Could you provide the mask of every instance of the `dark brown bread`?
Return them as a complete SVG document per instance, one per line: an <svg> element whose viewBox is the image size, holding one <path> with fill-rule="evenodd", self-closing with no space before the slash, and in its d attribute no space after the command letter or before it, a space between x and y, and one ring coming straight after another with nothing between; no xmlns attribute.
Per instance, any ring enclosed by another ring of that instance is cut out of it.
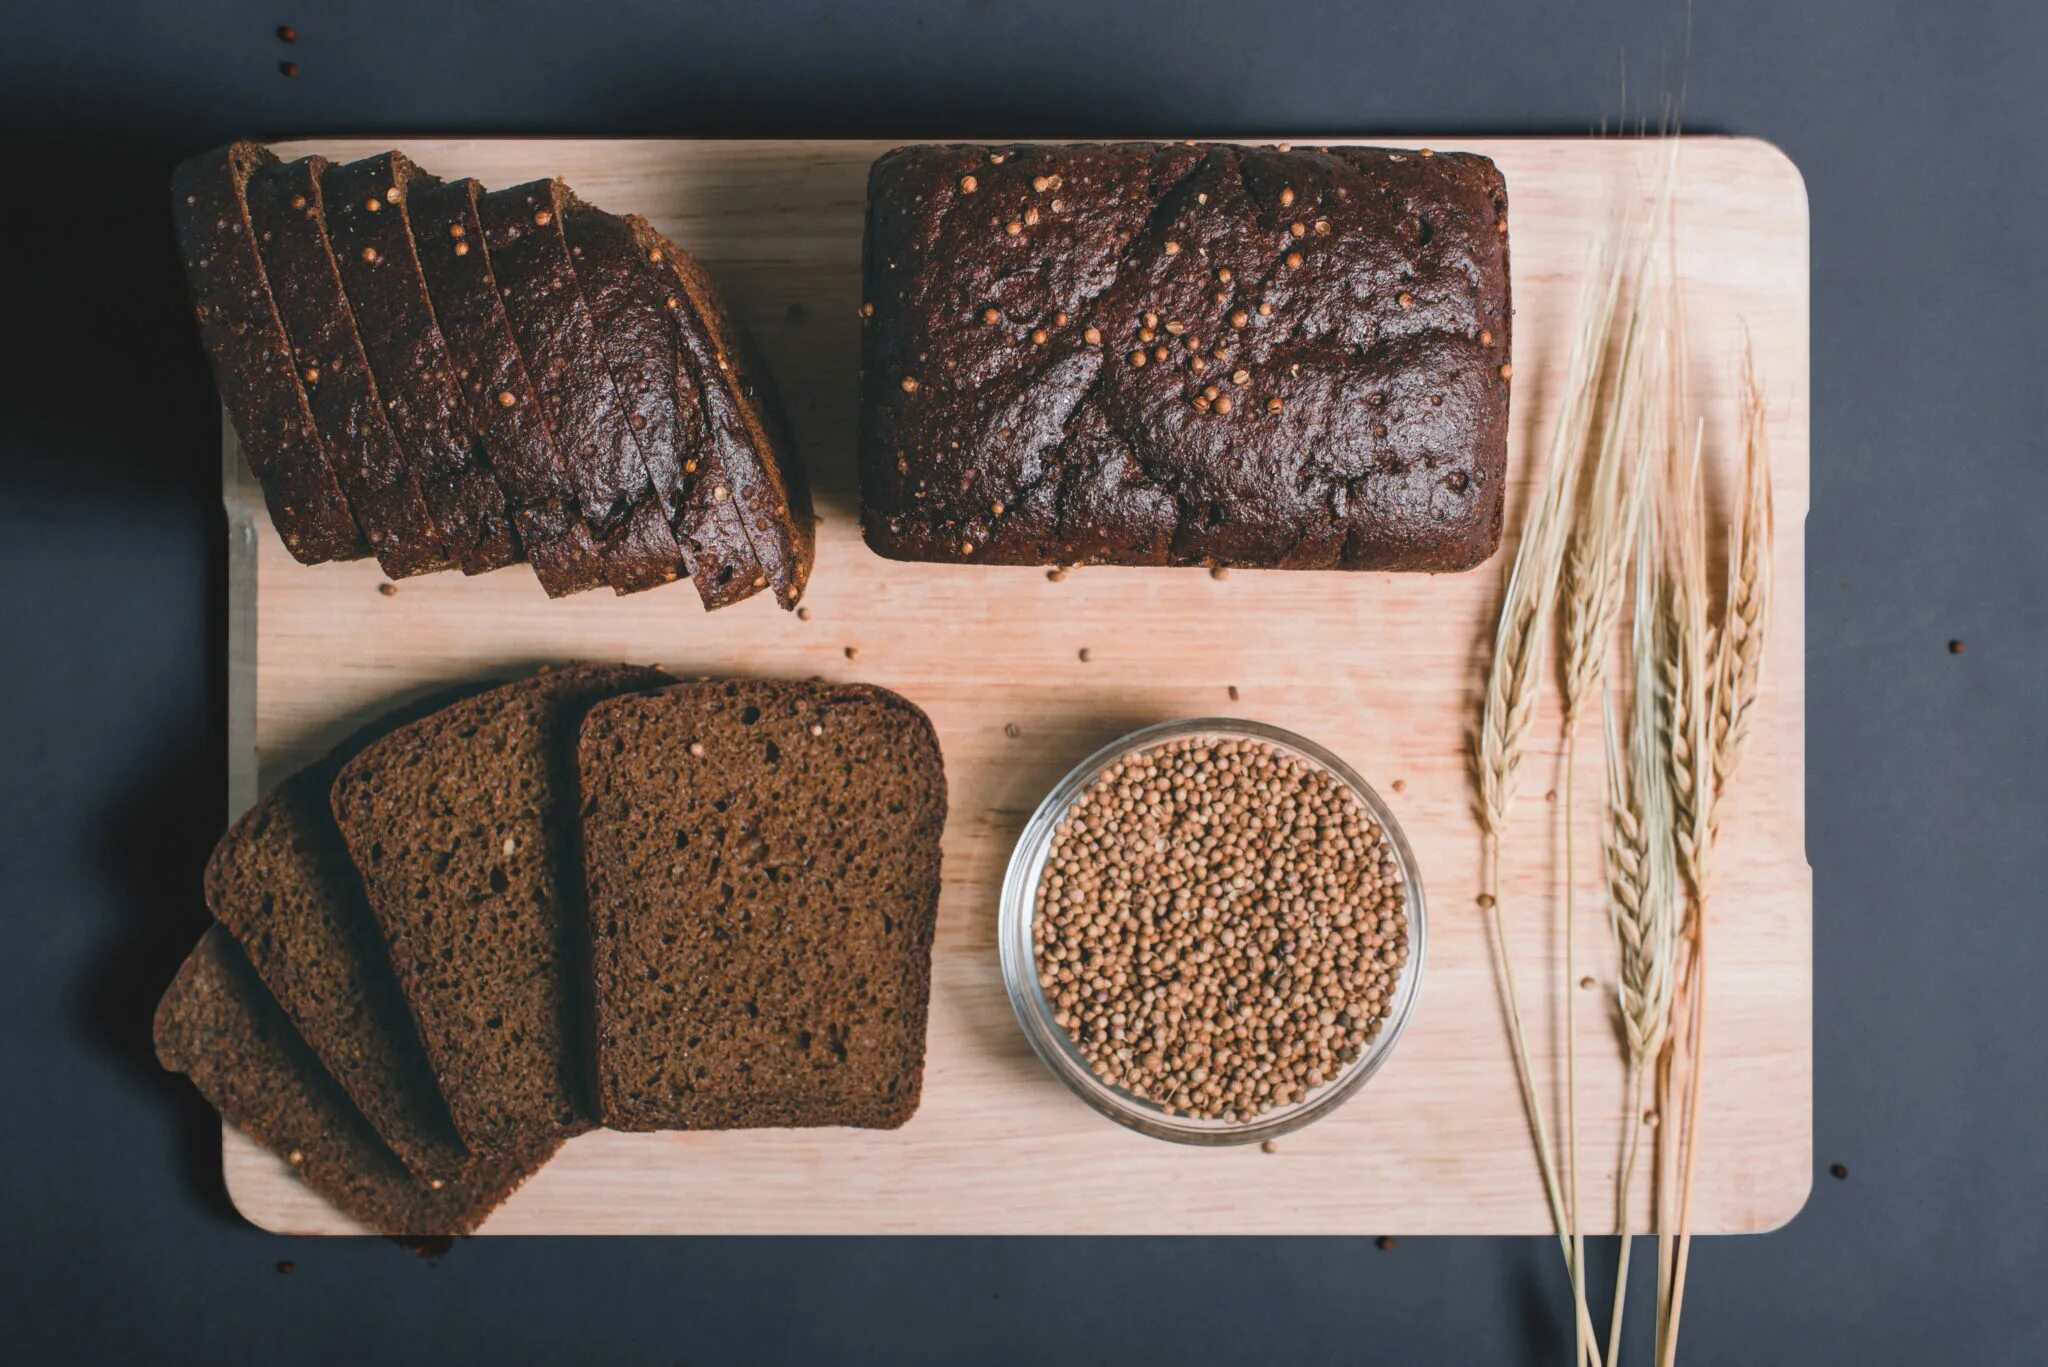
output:
<svg viewBox="0 0 2048 1367"><path fill-rule="evenodd" d="M563 222L580 286L674 530L690 564L697 591L708 610L752 595L763 572L731 500L729 483L701 435L705 429L704 415L685 406L698 404L682 373L677 315L683 304L671 276L665 282L658 263L648 261L626 221L571 199Z"/></svg>
<svg viewBox="0 0 2048 1367"><path fill-rule="evenodd" d="M482 189L474 179L443 183L421 175L408 196L419 264L472 415L486 444L497 478L512 502L522 546L547 594L557 597L596 587L605 581L601 552L580 510L575 487L542 412L504 311L475 203Z"/></svg>
<svg viewBox="0 0 2048 1367"><path fill-rule="evenodd" d="M645 220L633 215L626 220L649 259L669 267L682 291L677 312L680 345L706 416L707 435L732 486L732 499L782 608L793 611L801 597L814 561L815 528L809 489L776 392L768 382L768 374L742 336L701 264L656 232Z"/></svg>
<svg viewBox="0 0 2048 1367"><path fill-rule="evenodd" d="M504 306L547 419L574 479L585 517L600 538L608 582L621 594L653 587L677 578L687 570L604 355L588 307L582 297L561 225L565 188L555 181L540 181L479 196L477 206Z"/></svg>
<svg viewBox="0 0 2048 1367"><path fill-rule="evenodd" d="M590 705L620 692L672 682L658 670L627 666L577 666L542 673L464 700L375 741L342 768L332 788L331 803L458 1133L473 1152L499 1151L547 1134L565 1137L590 1127L588 929L576 861L577 821L575 754L579 724Z"/></svg>
<svg viewBox="0 0 2048 1367"><path fill-rule="evenodd" d="M203 881L208 908L229 932L308 1045L390 1149L418 1179L449 1179L461 1172L469 1157L452 1125L358 880L330 813L329 792L336 763L324 762L293 776L264 797L217 843Z"/></svg>
<svg viewBox="0 0 2048 1367"><path fill-rule="evenodd" d="M580 748L602 1120L612 1128L631 1130L845 1125L889 1129L907 1121L920 1098L946 791L941 754L928 719L909 701L871 686L749 681L693 684L599 704L584 722Z"/></svg>
<svg viewBox="0 0 2048 1367"><path fill-rule="evenodd" d="M154 1023L155 1049L163 1067L186 1075L228 1122L290 1163L307 1185L367 1229L393 1236L469 1234L559 1148L559 1140L544 1140L513 1153L476 1160L459 1178L434 1184L413 1178L314 1058L223 930L210 929L186 961L159 1006Z"/></svg>
<svg viewBox="0 0 2048 1367"><path fill-rule="evenodd" d="M389 424L419 481L426 503L458 566L467 574L484 573L516 562L520 557L504 492L498 485L456 382L456 373L429 300L408 218L409 199L421 172L401 153L389 152L344 165L324 167L320 177L327 233Z"/></svg>
<svg viewBox="0 0 2048 1367"><path fill-rule="evenodd" d="M181 259L213 375L248 464L262 486L273 523L290 554L305 563L361 558L368 551L327 458L293 366L290 345L275 307L247 213L243 189L256 168L277 161L265 148L239 141L181 164L172 176L173 208Z"/></svg>
<svg viewBox="0 0 2048 1367"><path fill-rule="evenodd" d="M446 545L427 508L416 476L390 429L324 229L318 175L326 163L311 156L290 164L261 166L249 179L246 200L274 299L292 345L293 356L315 423L359 523L386 574L401 577L444 568L448 563Z"/></svg>
<svg viewBox="0 0 2048 1367"><path fill-rule="evenodd" d="M889 558L1003 563L1224 564L1302 568L1457 570L1481 563L1498 547L1505 475L1510 311L1505 186L1484 157L1364 148L1274 150L1214 145L916 146L886 154L871 171L864 262L863 392L860 447L864 535Z"/></svg>

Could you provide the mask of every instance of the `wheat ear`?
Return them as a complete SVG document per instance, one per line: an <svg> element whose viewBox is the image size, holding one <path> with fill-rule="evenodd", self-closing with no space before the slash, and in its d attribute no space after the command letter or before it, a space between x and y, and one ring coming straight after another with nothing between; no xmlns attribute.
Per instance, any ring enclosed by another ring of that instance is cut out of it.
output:
<svg viewBox="0 0 2048 1367"><path fill-rule="evenodd" d="M1536 706L1556 607L1573 497L1578 487L1598 374L1623 276L1618 252L1606 271L1590 272L1568 364L1564 403L1553 432L1542 481L1527 512L1503 596L1475 748L1478 812L1484 834L1481 898L1501 976L1517 1077L1535 1144L1546 1197L1570 1276L1580 1360L1599 1367L1579 1262L1572 1243L1573 1224L1565 1202L1529 1055L1513 964L1505 938L1500 877L1502 842L1528 727Z"/></svg>
<svg viewBox="0 0 2048 1367"><path fill-rule="evenodd" d="M1718 805L1737 769L1761 686L1763 650L1768 629L1774 565L1774 505L1763 396L1755 372L1753 348L1746 339L1744 356L1743 471L1738 507L1729 531L1726 592L1716 642L1708 704L1712 718L1713 764L1707 797L1709 842L1719 837ZM1690 967L1689 1071L1684 1128L1677 1239L1668 1321L1664 1336L1664 1363L1674 1363L1683 1306L1691 1243L1691 1213L1698 1150L1697 1137L1704 1063L1705 904L1701 899Z"/></svg>
<svg viewBox="0 0 2048 1367"><path fill-rule="evenodd" d="M1586 702L1603 676L1610 638L1619 613L1623 575L1640 503L1641 480L1630 476L1630 453L1639 446L1642 366L1646 320L1639 288L1632 298L1602 416L1599 441L1566 548L1559 609L1564 641L1561 674L1564 853L1562 993L1565 1006L1566 1088L1564 1180L1575 1267L1585 1264L1578 1163L1577 1030L1576 791L1577 737ZM1644 242L1645 265L1653 233Z"/></svg>
<svg viewBox="0 0 2048 1367"><path fill-rule="evenodd" d="M1610 920L1618 948L1617 1003L1629 1065L1628 1139L1617 1186L1617 1229L1621 1243L1609 1330L1608 1360L1613 1363L1621 1340L1632 1239L1629 1220L1629 1198L1644 1125L1643 1095L1666 1039L1674 996L1679 901L1662 692L1661 641L1664 619L1659 609L1661 548L1659 520L1644 515L1636 530L1633 622L1628 650L1633 687L1628 745L1624 756L1609 709L1605 709L1609 822L1606 846L1610 895ZM1649 436L1646 422L1642 452L1647 453Z"/></svg>

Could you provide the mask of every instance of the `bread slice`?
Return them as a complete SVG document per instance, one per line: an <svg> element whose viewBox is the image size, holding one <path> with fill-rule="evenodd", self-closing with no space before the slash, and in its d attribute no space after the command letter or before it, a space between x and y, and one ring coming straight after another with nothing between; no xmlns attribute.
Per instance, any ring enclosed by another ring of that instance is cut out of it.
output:
<svg viewBox="0 0 2048 1367"><path fill-rule="evenodd" d="M456 381L456 371L432 309L409 222L409 200L418 169L401 153L389 152L319 171L326 230L389 424L418 478L428 508L456 563L465 574L484 573L516 562L520 555L504 491L498 485Z"/></svg>
<svg viewBox="0 0 2048 1367"><path fill-rule="evenodd" d="M567 462L585 515L603 546L607 581L621 594L672 582L687 570L599 342L596 328L580 290L560 223L564 187L553 181L539 181L479 196L477 205L501 299L548 422Z"/></svg>
<svg viewBox="0 0 2048 1367"><path fill-rule="evenodd" d="M588 930L577 867L576 742L584 711L604 697L673 682L659 670L628 666L576 666L541 673L469 698L390 733L341 767L330 800L458 1134L473 1152L507 1149L542 1135L565 1137L590 1127Z"/></svg>
<svg viewBox="0 0 2048 1367"><path fill-rule="evenodd" d="M564 232L581 286L652 471L679 541L683 544L699 597L709 610L749 597L768 582L730 496L730 483L705 437L706 420L681 361L677 322L683 305L672 274L647 256L627 222L572 198L566 205Z"/></svg>
<svg viewBox="0 0 2048 1367"><path fill-rule="evenodd" d="M294 367L289 341L276 309L248 215L244 190L251 174L277 160L268 150L247 141L234 143L179 165L172 179L174 217L180 253L202 339L218 389L248 465L261 484L274 525L289 552L304 564L361 558L368 551L320 439Z"/></svg>
<svg viewBox="0 0 2048 1367"><path fill-rule="evenodd" d="M783 609L794 610L807 583L815 555L815 521L805 473L792 442L778 393L699 262L653 229L642 217L626 218L648 259L669 269L680 289L677 317L681 350L704 406L711 442L732 486L732 499Z"/></svg>
<svg viewBox="0 0 2048 1367"><path fill-rule="evenodd" d="M599 703L584 722L578 755L596 1003L598 1085L603 1123L621 1130L820 1126L897 1127L913 1114L920 1098L946 791L941 754L928 718L906 699L872 686L750 681L694 684Z"/></svg>
<svg viewBox="0 0 2048 1367"><path fill-rule="evenodd" d="M444 183L419 172L407 198L417 254L437 320L456 366L457 376L500 483L514 507L515 524L528 559L548 596L557 597L597 587L606 581L601 553L581 510L566 463L547 424L503 308L475 203L482 189L474 179Z"/></svg>
<svg viewBox="0 0 2048 1367"><path fill-rule="evenodd" d="M411 1176L311 1053L223 930L211 928L180 969L154 1016L154 1046L163 1067L186 1075L228 1122L285 1160L311 1188L368 1229L392 1236L469 1234L560 1147L559 1140L547 1139L506 1154L475 1161L458 1179L423 1182Z"/></svg>
<svg viewBox="0 0 2048 1367"><path fill-rule="evenodd" d="M388 1146L417 1178L446 1180L460 1173L469 1159L446 1110L358 879L333 821L328 798L337 759L295 774L262 798L217 843L203 882L208 908L230 933L301 1036Z"/></svg>
<svg viewBox="0 0 2048 1367"><path fill-rule="evenodd" d="M447 567L446 545L428 510L417 480L388 423L322 223L319 175L325 159L310 157L286 165L263 165L248 179L247 204L272 294L292 346L292 354L316 427L360 526L386 574L397 578Z"/></svg>

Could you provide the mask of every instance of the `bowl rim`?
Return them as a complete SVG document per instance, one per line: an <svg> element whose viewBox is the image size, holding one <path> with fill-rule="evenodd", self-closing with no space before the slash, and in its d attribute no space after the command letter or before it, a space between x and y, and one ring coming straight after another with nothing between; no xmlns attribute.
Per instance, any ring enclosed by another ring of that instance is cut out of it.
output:
<svg viewBox="0 0 2048 1367"><path fill-rule="evenodd" d="M1424 973L1428 935L1425 896L1415 855L1388 804L1349 764L1316 742L1277 726L1241 718L1210 716L1166 721L1139 728L1097 749L1067 772L1039 803L1013 846L1001 888L997 934L1003 980L1014 1013L1029 1044L1044 1066L1095 1111L1141 1134L1183 1144L1215 1147L1257 1143L1292 1133L1324 1117L1355 1095L1391 1056L1412 1017ZM1166 1114L1155 1103L1094 1077L1067 1032L1052 1020L1052 1005L1038 982L1032 932L1037 906L1037 891L1058 823L1106 767L1126 755L1186 737L1207 735L1256 740L1287 749L1325 768L1353 792L1384 831L1406 891L1408 954L1395 985L1395 997L1380 1033L1340 1075L1300 1100L1249 1120L1233 1122Z"/></svg>

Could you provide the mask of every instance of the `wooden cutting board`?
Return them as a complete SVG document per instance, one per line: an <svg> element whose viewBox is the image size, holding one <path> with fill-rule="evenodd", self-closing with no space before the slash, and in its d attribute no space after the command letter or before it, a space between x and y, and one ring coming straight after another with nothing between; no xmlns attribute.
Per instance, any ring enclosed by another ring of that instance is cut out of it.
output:
<svg viewBox="0 0 2048 1367"><path fill-rule="evenodd" d="M903 1130L588 1136L572 1143L488 1222L486 1233L1535 1233L1549 1228L1483 933L1467 739L1513 529L1553 420L1580 278L1594 234L1650 181L1655 153L1640 142L1422 139L1493 156L1510 186L1515 309L1509 545L1487 568L1459 576L1086 569L1052 583L1041 569L892 564L863 549L855 512L858 269L866 169L887 143L409 139L400 146L434 172L502 186L554 174L603 207L642 213L703 260L765 352L789 404L823 517L806 621L760 598L707 618L687 582L625 600L601 592L549 603L527 570L410 580L388 595L374 561L306 568L288 559L228 437L223 476L231 537L231 771L234 812L363 721L439 685L577 658L655 662L673 671L862 679L903 692L930 712L945 751L950 791L923 1108ZM1111 737L1161 719L1222 713L1302 731L1351 761L1395 806L1418 857L1431 908L1427 971L1411 1027L1388 1066L1338 1114L1265 1152L1182 1148L1122 1131L1067 1094L1026 1048L1000 983L995 936L998 879L1022 822L1061 773ZM1700 1231L1764 1231L1791 1218L1808 1194L1811 1160L1811 890L1803 843L1803 521L1808 498L1808 215L1800 174L1774 147L1745 139L1688 139L1680 160L1674 222L1714 492L1725 495L1736 454L1735 382L1746 328L1768 396L1779 518L1779 589L1754 740L1725 814L1713 924L1710 1047L1695 1216ZM1508 851L1505 911L1546 1104L1562 1106L1562 985L1555 714L1538 715ZM1622 1066L1610 1022L1613 955L1593 852L1597 817L1582 806L1579 943L1595 988L1578 991L1584 1227L1612 1229L1614 1176L1625 1131ZM223 1154L232 1199L260 1226L303 1234L353 1230L273 1158L230 1131ZM278 149L348 160L390 144L326 139ZM1586 753L1579 791L1600 792L1599 758Z"/></svg>

